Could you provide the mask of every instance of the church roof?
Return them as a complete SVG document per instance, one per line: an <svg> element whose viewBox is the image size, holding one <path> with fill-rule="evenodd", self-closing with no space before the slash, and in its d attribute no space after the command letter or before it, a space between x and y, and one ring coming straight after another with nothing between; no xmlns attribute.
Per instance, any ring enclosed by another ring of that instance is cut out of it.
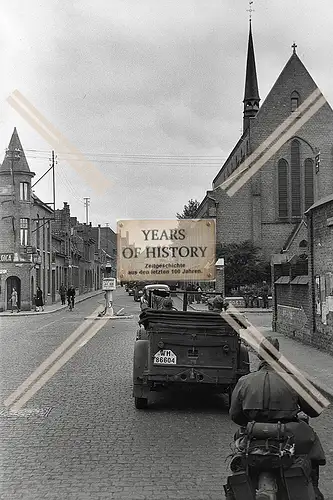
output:
<svg viewBox="0 0 333 500"><path fill-rule="evenodd" d="M15 126L3 163L0 167L0 172L10 172L12 163L11 156L12 152L14 155L13 168L14 172L18 172L31 173L28 163L26 159L18 134Z"/></svg>
<svg viewBox="0 0 333 500"><path fill-rule="evenodd" d="M248 44L247 61L246 70L245 87L244 96L244 102L248 100L260 100L259 93L257 77L255 58L254 51L251 22L250 25Z"/></svg>
<svg viewBox="0 0 333 500"><path fill-rule="evenodd" d="M308 209L305 213L306 214L308 214L315 209L324 205L327 203L332 203L333 201L333 193L329 195L322 198L317 201L311 206Z"/></svg>

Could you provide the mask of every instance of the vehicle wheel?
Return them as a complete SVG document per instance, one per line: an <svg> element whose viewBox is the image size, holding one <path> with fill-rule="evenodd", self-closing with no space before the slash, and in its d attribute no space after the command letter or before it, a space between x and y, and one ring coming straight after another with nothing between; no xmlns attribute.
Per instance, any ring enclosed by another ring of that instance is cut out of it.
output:
<svg viewBox="0 0 333 500"><path fill-rule="evenodd" d="M135 397L135 408L138 409L146 409L148 405L148 400L147 398Z"/></svg>
<svg viewBox="0 0 333 500"><path fill-rule="evenodd" d="M233 389L233 387L229 387L227 394L228 400L228 405L229 409L231 405L231 400L234 387Z"/></svg>

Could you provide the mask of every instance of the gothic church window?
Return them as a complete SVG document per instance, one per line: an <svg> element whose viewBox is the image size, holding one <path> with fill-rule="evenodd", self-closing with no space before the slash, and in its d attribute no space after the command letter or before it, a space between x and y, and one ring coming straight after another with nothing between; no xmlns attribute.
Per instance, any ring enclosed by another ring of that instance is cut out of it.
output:
<svg viewBox="0 0 333 500"><path fill-rule="evenodd" d="M278 163L278 213L280 218L288 218L288 162L284 159L280 159Z"/></svg>
<svg viewBox="0 0 333 500"><path fill-rule="evenodd" d="M293 112L298 108L299 104L299 96L298 92L294 91L291 95L291 111Z"/></svg>
<svg viewBox="0 0 333 500"><path fill-rule="evenodd" d="M278 203L277 207L278 217L281 219L289 220L293 218L300 218L303 214L314 202L314 160L310 157L305 159L304 163L301 164L301 145L299 140L295 139L291 141L290 156L290 163L285 159L279 159L277 166L277 189Z"/></svg>
<svg viewBox="0 0 333 500"><path fill-rule="evenodd" d="M304 209L306 210L313 204L314 200L314 187L313 176L314 174L313 161L311 158L307 158L304 163Z"/></svg>
<svg viewBox="0 0 333 500"><path fill-rule="evenodd" d="M292 217L301 217L301 179L300 156L300 144L298 140L293 140L291 144L291 213Z"/></svg>

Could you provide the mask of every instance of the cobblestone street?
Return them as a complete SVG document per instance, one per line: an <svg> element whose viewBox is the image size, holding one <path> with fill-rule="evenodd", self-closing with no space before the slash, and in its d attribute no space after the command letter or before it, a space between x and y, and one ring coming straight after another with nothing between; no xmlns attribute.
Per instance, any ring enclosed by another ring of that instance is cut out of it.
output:
<svg viewBox="0 0 333 500"><path fill-rule="evenodd" d="M229 419L225 398L188 393L184 395L157 394L147 411L135 410L132 395L132 356L139 306L121 287L114 295L115 310L125 307L124 314L133 314L133 319L119 319L110 321L63 366L40 391L36 393L16 415L9 415L2 403L80 324L99 304L101 297L92 298L77 305L72 313L66 310L43 316L1 318L1 498L5 500L83 500L87 499L152 500L219 500L223 498L222 487L227 474L230 445L236 427ZM333 455L332 432L333 411L331 407L312 423L321 438L327 454L328 465L321 473L321 485L326 500L333 500Z"/></svg>

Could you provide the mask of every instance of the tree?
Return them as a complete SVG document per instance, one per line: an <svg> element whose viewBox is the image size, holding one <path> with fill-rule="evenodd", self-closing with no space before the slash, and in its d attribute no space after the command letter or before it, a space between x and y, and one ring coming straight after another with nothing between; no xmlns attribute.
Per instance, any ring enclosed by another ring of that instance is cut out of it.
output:
<svg viewBox="0 0 333 500"><path fill-rule="evenodd" d="M176 215L178 219L191 219L196 218L196 213L200 204L197 200L190 199L186 205L185 204L183 210L182 214L178 213Z"/></svg>
<svg viewBox="0 0 333 500"><path fill-rule="evenodd" d="M226 245L217 245L216 254L217 259L223 257L225 261L225 283L226 291L229 293L232 288L239 288L244 285L248 285L260 283L264 280L270 283L270 263L263 259L260 252L260 248L255 246L251 241L245 241L241 243L234 243Z"/></svg>

